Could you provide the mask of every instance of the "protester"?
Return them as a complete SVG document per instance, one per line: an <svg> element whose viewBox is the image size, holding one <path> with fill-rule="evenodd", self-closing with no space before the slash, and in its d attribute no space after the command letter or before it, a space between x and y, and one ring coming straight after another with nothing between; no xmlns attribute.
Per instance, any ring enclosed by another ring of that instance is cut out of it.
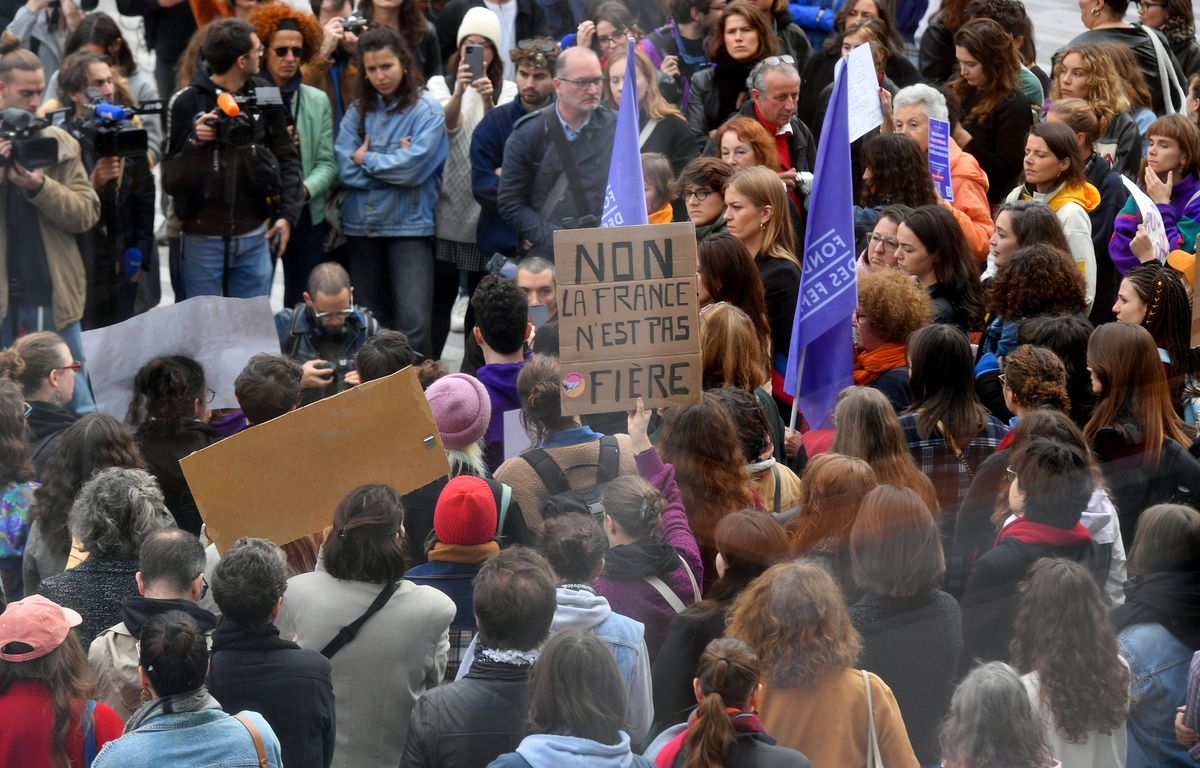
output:
<svg viewBox="0 0 1200 768"><path fill-rule="evenodd" d="M563 48L578 46L588 48L598 56L602 67L606 66L608 57L620 48L624 48L629 37L641 37L641 30L633 9L621 2L611 2L592 3L584 9L584 18L580 23L575 34L565 36L562 41ZM643 26L650 28L662 22L661 11L654 7L649 8L639 7L637 12L652 15Z"/></svg>
<svg viewBox="0 0 1200 768"><path fill-rule="evenodd" d="M531 668L551 627L555 612L554 577L542 556L526 548L511 548L485 561L475 578L473 608L479 627L479 654L462 680L438 686L421 697L415 705L400 765L405 768L482 766L517 747L526 731Z"/></svg>
<svg viewBox="0 0 1200 768"><path fill-rule="evenodd" d="M211 637L212 655L205 685L227 714L234 714L250 706L264 718L279 739L283 765L305 768L328 768L332 761L334 748L334 701L329 660L282 637L275 624L287 586L287 566L283 551L265 539L241 538L223 554L212 575L212 590L224 620Z"/></svg>
<svg viewBox="0 0 1200 768"><path fill-rule="evenodd" d="M775 516L796 508L800 495L800 479L792 469L784 463L783 425L776 411L770 417L763 405L763 399L773 407L773 402L768 396L749 389L734 387L724 387L708 390L727 411L734 423L758 505ZM781 442L776 444L776 434Z"/></svg>
<svg viewBox="0 0 1200 768"><path fill-rule="evenodd" d="M969 0L947 0L940 4L938 9L929 19L925 33L921 37L918 59L918 67L922 78L934 88L943 87L957 72L957 61L955 54L954 36L960 26L970 18L965 12Z"/></svg>
<svg viewBox="0 0 1200 768"><path fill-rule="evenodd" d="M399 36L402 43L411 55L411 60L417 69L415 73L423 81L442 73L444 60L438 41L436 30L424 14L420 5L412 0L366 0L357 6L357 11L371 23L368 29L387 29ZM363 39L364 35L358 39L360 53L364 52ZM358 67L369 77L361 60ZM361 93L370 93L364 82Z"/></svg>
<svg viewBox="0 0 1200 768"><path fill-rule="evenodd" d="M1200 515L1194 508L1175 504L1158 504L1147 509L1138 520L1136 541L1127 564L1130 577L1125 604L1111 613L1121 657L1128 663L1131 674L1130 693L1128 765L1152 764L1156 760L1187 764L1190 758L1175 737L1172 725L1174 708L1187 697L1188 665L1195 651L1200 650L1200 585L1196 577L1200 570Z"/></svg>
<svg viewBox="0 0 1200 768"><path fill-rule="evenodd" d="M687 164L676 182L685 205L688 218L695 225L698 244L711 238L727 232L725 218L724 191L733 169L726 163L715 157L699 157Z"/></svg>
<svg viewBox="0 0 1200 768"><path fill-rule="evenodd" d="M197 536L203 521L178 460L218 441L221 435L207 423L210 413L209 406L215 394L207 385L203 368L193 359L180 355L153 358L139 369L133 383L134 395L129 407L129 420L135 427L138 446L151 472L158 481L167 505L178 526Z"/></svg>
<svg viewBox="0 0 1200 768"><path fill-rule="evenodd" d="M860 638L852 626L835 582L821 567L812 564L790 563L773 566L736 599L729 619L728 636L741 638L760 656L765 686L758 705L765 729L780 745L801 751L816 765L865 765L873 748L868 732L870 719L877 735L879 754L887 766L917 766L900 711L888 685L874 674L853 668L861 648ZM834 720L827 715L834 708L844 715Z"/></svg>
<svg viewBox="0 0 1200 768"><path fill-rule="evenodd" d="M898 243L895 236L899 225L913 210L907 206L901 205L889 205L881 210L878 218L866 240L866 244L856 260L856 273L859 280L872 271L883 271L896 266Z"/></svg>
<svg viewBox="0 0 1200 768"><path fill-rule="evenodd" d="M700 658L694 685L694 696L699 706L685 728L658 752L654 765L664 768L695 766L701 767L758 765L765 763L782 767L807 768L812 764L800 752L776 746L775 741L766 732L755 710L762 691L761 670L757 657L747 644L738 638L720 638L709 643Z"/></svg>
<svg viewBox="0 0 1200 768"><path fill-rule="evenodd" d="M1059 51L1054 73L1054 81L1049 95L1053 104L1066 99L1081 99L1093 108L1098 120L1098 144L1103 147L1102 154L1112 167L1132 179L1138 179L1138 170L1143 152L1138 127L1131 116L1132 106L1112 60L1106 54L1106 48L1099 44L1069 45Z"/></svg>
<svg viewBox="0 0 1200 768"><path fill-rule="evenodd" d="M1016 200L1001 204L997 210L995 221L995 229L989 241L988 265L981 280L986 287L993 280L997 269L1008 261L1022 247L1038 245L1049 246L1069 255L1072 251L1064 232L1062 222L1044 202L1031 200Z"/></svg>
<svg viewBox="0 0 1200 768"><path fill-rule="evenodd" d="M921 287L926 289L933 301L935 323L954 324L965 333L975 330L983 318L983 298L977 275L977 266L966 246L961 230L953 215L940 206L928 205L917 209L899 225L896 236L898 243L897 267L916 278Z"/></svg>
<svg viewBox="0 0 1200 768"><path fill-rule="evenodd" d="M928 172L928 162L918 144L909 135L892 133L873 136L864 142L858 156L862 169L862 182L859 204L854 207L855 234L857 246L867 248L867 237L879 220L886 207L893 205L902 205L910 208L938 204L938 197Z"/></svg>
<svg viewBox="0 0 1200 768"><path fill-rule="evenodd" d="M543 646L531 675L529 693L529 733L513 752L502 754L489 764L489 768L553 768L573 764L593 766L597 768L649 768L654 764L632 752L630 736L623 728L626 693L608 650L600 640L590 633L570 630L558 634Z"/></svg>
<svg viewBox="0 0 1200 768"><path fill-rule="evenodd" d="M702 309L711 304L725 303L742 310L752 323L757 336L755 344L762 357L764 379L755 386L764 385L771 378L771 328L767 310L764 290L755 264L742 242L729 232L715 233L699 243L697 264L698 296ZM719 321L716 315L704 321Z"/></svg>
<svg viewBox="0 0 1200 768"><path fill-rule="evenodd" d="M863 638L860 666L887 679L905 719L908 735L917 758L923 766L938 762L937 728L949 705L963 647L959 607L951 596L937 588L944 575L944 560L937 522L924 501L910 489L883 484L865 497L850 535L850 556L854 580L864 595L848 609L851 622Z"/></svg>
<svg viewBox="0 0 1200 768"><path fill-rule="evenodd" d="M421 61L385 21L382 26L367 31L358 42L360 65L365 76L360 97L344 115L335 142L339 181L348 189L342 213L344 230L348 238L351 268L361 289L360 299L386 326L405 332L417 353L429 358L432 349L430 324L435 262L430 236L435 232L434 212L441 183L441 172L449 147L442 105L426 89ZM405 26L406 34L425 29L420 11L410 11L405 17L413 26ZM373 4L368 0L363 10L369 19ZM428 28L427 32L436 51L436 39ZM441 63L436 55L425 64ZM406 0L405 7L415 6L415 0ZM393 15L400 9L388 8Z"/></svg>
<svg viewBox="0 0 1200 768"><path fill-rule="evenodd" d="M4 725L0 730L0 757L6 765L18 765L30 768L58 768L62 766L85 765L85 759L121 735L121 720L107 705L91 700L93 681L78 636L70 630L82 623L80 614L37 594L9 604L0 616L0 708Z"/></svg>
<svg viewBox="0 0 1200 768"><path fill-rule="evenodd" d="M684 115L688 114L691 94L691 78L696 72L706 68L711 64L708 54L709 30L719 15L721 9L698 0L673 0L665 4L664 9L670 18L665 25L651 31L638 43L658 73L655 80L661 80L660 85L664 98L681 109Z"/></svg>
<svg viewBox="0 0 1200 768"><path fill-rule="evenodd" d="M1166 375L1174 408L1191 423L1195 423L1194 388L1198 366L1190 337L1191 308L1187 285L1176 272L1155 260L1129 270L1121 281L1115 304L1112 309L1118 322L1140 325L1149 331L1155 342Z"/></svg>
<svg viewBox="0 0 1200 768"><path fill-rule="evenodd" d="M840 392L834 415L837 431L829 451L835 454L861 459L870 465L879 483L907 488L915 492L926 505L936 520L940 521L939 504L934 486L929 477L920 472L906 442L903 429L891 404L879 390L870 387L854 386Z"/></svg>
<svg viewBox="0 0 1200 768"><path fill-rule="evenodd" d="M1162 32L1183 73L1185 79L1200 72L1200 45L1197 44L1194 12L1191 3L1180 0L1168 0L1161 3L1138 5L1139 18L1143 26L1152 28Z"/></svg>
<svg viewBox="0 0 1200 768"><path fill-rule="evenodd" d="M506 436L504 426L505 413L520 409L521 401L518 394L517 379L525 363L525 345L534 331L530 321L526 295L514 281L488 275L480 282L471 301L475 314L475 325L472 332L483 353L485 364L477 370L476 375L486 388L491 407L491 415L484 438L484 458L489 470L496 470L504 461Z"/></svg>
<svg viewBox="0 0 1200 768"><path fill-rule="evenodd" d="M766 387L769 380L767 357L763 350L755 324L746 313L733 304L721 301L704 307L701 313L701 346L702 384L706 390L732 386L752 394L761 408L771 442L772 453L777 460L784 461L784 425L774 401ZM740 254L743 250L732 237L722 236L713 241L732 242ZM742 263L754 279L753 268L747 258ZM758 287L755 279L750 287Z"/></svg>
<svg viewBox="0 0 1200 768"><path fill-rule="evenodd" d="M72 549L72 537L69 520L73 504L82 487L96 472L111 467L144 469L145 465L133 435L123 423L106 414L94 413L84 417L64 431L60 444L48 463L43 484L35 491L30 530L22 563L22 579L26 594L37 594L42 580L63 572Z"/></svg>
<svg viewBox="0 0 1200 768"><path fill-rule="evenodd" d="M416 355L404 334L398 331L383 330L367 340L355 355L353 364L361 384L391 375L416 363ZM429 365L437 361L427 361L418 367Z"/></svg>
<svg viewBox="0 0 1200 768"><path fill-rule="evenodd" d="M903 412L911 402L910 377L906 357L906 344L913 333L933 321L934 305L926 291L899 270L874 271L858 279L858 306L853 317L856 352L854 368L854 385L877 389L886 396L897 413Z"/></svg>
<svg viewBox="0 0 1200 768"><path fill-rule="evenodd" d="M320 47L301 68L304 84L319 88L324 92L331 102L335 130L341 123L346 108L358 98L362 79L356 59L358 35L345 29L343 22L352 15L354 4L348 0L312 0L312 11L322 28L322 39ZM329 200L337 200L332 194Z"/></svg>
<svg viewBox="0 0 1200 768"><path fill-rule="evenodd" d="M27 434L26 411L20 389L15 382L0 379L0 433L6 436L0 443L0 585L6 598L16 601L25 596L22 578L22 560L30 527L29 515L39 483L33 481L34 471Z"/></svg>
<svg viewBox="0 0 1200 768"><path fill-rule="evenodd" d="M691 160L698 156L689 132L687 122L682 113L665 99L660 91L654 66L648 56L640 49L635 49L639 135L639 146L642 153L662 153L669 161L673 177L681 173ZM605 63L604 99L614 111L620 109L628 53L626 45L621 45L609 55Z"/></svg>
<svg viewBox="0 0 1200 768"><path fill-rule="evenodd" d="M78 371L75 367L70 350L59 335L47 331L28 334L16 340L12 347L0 351L0 376L19 383L25 401L29 407L26 419L31 440L31 457L35 464L36 475L43 478L46 465L54 454L64 432L78 417L65 405L71 401Z"/></svg>
<svg viewBox="0 0 1200 768"><path fill-rule="evenodd" d="M127 721L124 736L105 745L93 764L96 768L127 766L139 768L165 764L200 764L237 760L278 768L283 766L279 741L265 719L258 712L244 711L231 715L221 712L219 703L207 692L204 683L209 667L209 652L204 634L186 613L168 611L152 617L145 623L139 645L139 676L152 697Z"/></svg>
<svg viewBox="0 0 1200 768"><path fill-rule="evenodd" d="M281 637L294 637L299 647L319 650L333 661L333 683L337 720L333 767L393 765L403 749L412 707L423 692L437 685L444 675L448 646L448 630L455 613L455 603L437 590L402 580L408 565L404 552L403 507L399 495L386 485L365 485L346 495L333 514L332 533L324 544L324 557L315 572L291 577L277 621ZM365 615L370 619L349 639L337 637L343 628Z"/></svg>
<svg viewBox="0 0 1200 768"><path fill-rule="evenodd" d="M645 201L649 224L669 224L675 219L675 213L672 201L676 196L674 189L674 175L667 156L657 152L643 152L640 157Z"/></svg>
<svg viewBox="0 0 1200 768"><path fill-rule="evenodd" d="M125 721L144 701L139 700L143 687L137 675L138 657L137 645L143 625L153 615L171 610L181 611L191 616L200 630L210 636L218 618L196 604L208 588L203 578L206 564L204 548L194 536L176 528L163 528L148 534L138 551L139 568L135 576L138 594L123 598L120 604L119 622L99 633L87 651L88 663L96 677L96 699L109 705Z"/></svg>
<svg viewBox="0 0 1200 768"><path fill-rule="evenodd" d="M1045 740L1043 727L1030 703L1017 672L1005 662L993 661L976 666L955 689L947 717L940 730L942 765L966 768L986 768L990 766L1021 766L1025 768L1057 768L1059 764Z"/></svg>
<svg viewBox="0 0 1200 768"><path fill-rule="evenodd" d="M234 387L235 396L249 426L261 424L295 410L301 400L302 368L288 357L261 353L253 356L235 380Z"/></svg>
<svg viewBox="0 0 1200 768"><path fill-rule="evenodd" d="M1031 702L1045 728L1046 740L1063 767L1110 766L1117 768L1126 765L1126 726L1130 678L1128 664L1120 657L1116 640L1100 591L1086 568L1068 560L1042 559L1031 566L1016 618L1012 649L1013 665L1020 673Z"/></svg>

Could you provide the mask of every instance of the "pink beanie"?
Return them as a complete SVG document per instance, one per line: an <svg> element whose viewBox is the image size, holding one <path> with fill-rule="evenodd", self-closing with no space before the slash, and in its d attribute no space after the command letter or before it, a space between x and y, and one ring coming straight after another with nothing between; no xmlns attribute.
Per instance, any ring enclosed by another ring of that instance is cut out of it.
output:
<svg viewBox="0 0 1200 768"><path fill-rule="evenodd" d="M479 441L485 434L491 418L491 403L486 387L476 378L467 374L455 373L440 378L428 387L426 395L445 449L460 451Z"/></svg>

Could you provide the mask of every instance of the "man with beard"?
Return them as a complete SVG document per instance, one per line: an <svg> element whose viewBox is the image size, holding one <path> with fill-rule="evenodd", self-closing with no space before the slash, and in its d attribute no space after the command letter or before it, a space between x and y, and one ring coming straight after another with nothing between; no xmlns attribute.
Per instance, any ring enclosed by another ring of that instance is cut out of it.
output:
<svg viewBox="0 0 1200 768"><path fill-rule="evenodd" d="M276 327L284 354L302 365L300 407L344 390L358 381L353 361L355 355L368 339L379 331L379 324L369 310L353 303L353 289L347 271L335 262L324 262L313 269L308 278L307 290L302 295L303 301L292 308L286 308L276 315Z"/></svg>

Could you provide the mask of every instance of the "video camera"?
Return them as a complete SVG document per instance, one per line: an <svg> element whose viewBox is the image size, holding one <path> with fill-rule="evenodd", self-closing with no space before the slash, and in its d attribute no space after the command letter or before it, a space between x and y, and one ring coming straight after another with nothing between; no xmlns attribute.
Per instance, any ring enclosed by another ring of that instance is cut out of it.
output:
<svg viewBox="0 0 1200 768"><path fill-rule="evenodd" d="M220 94L217 99L218 115L216 122L217 141L220 145L240 149L249 148L254 142L256 131L256 118L265 107L283 107L283 101L278 87L270 86L256 86L252 94L238 95L227 92Z"/></svg>
<svg viewBox="0 0 1200 768"><path fill-rule="evenodd" d="M11 141L13 146L10 158L30 170L51 166L58 162L58 141L52 137L38 136L41 130L51 125L52 121L48 118L38 118L33 114L20 109L11 108L0 111L0 138Z"/></svg>
<svg viewBox="0 0 1200 768"><path fill-rule="evenodd" d="M163 113L163 106L160 100L147 101L134 108L114 105L103 101L96 89L89 89L86 93L89 102L84 106L88 113L75 121L81 136L97 157L130 157L145 156L148 150L148 139L147 130L133 123L133 117L139 115L155 115Z"/></svg>

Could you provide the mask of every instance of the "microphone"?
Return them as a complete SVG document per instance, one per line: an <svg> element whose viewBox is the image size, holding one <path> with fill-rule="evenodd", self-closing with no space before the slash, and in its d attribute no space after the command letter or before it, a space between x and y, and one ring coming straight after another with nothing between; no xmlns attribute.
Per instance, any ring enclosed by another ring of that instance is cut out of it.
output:
<svg viewBox="0 0 1200 768"><path fill-rule="evenodd" d="M217 96L217 106L225 116L231 118L236 117L240 114L241 110L233 94L228 92L224 92Z"/></svg>

